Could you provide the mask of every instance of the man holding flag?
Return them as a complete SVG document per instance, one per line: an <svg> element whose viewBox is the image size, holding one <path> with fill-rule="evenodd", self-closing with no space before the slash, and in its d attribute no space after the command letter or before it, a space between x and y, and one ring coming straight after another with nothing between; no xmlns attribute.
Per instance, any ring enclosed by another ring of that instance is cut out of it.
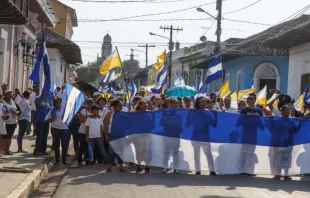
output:
<svg viewBox="0 0 310 198"><path fill-rule="evenodd" d="M34 81L35 83L40 84L40 73L41 61L43 60L44 81L44 86L40 97L36 98L34 102L36 107L36 115L35 120L37 128L37 135L35 147L34 151L34 155L49 155L46 151L47 145L47 140L49 129L49 122L45 120L45 118L52 106L51 101L51 93L50 95L51 87L51 79L49 59L46 46L46 40L43 34L41 42L41 46L37 58L35 66L30 76L30 80Z"/></svg>

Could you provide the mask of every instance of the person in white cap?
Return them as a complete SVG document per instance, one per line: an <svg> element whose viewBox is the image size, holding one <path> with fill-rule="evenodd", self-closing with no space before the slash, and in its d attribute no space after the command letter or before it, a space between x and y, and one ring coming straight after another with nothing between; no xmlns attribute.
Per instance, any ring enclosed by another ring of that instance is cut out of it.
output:
<svg viewBox="0 0 310 198"><path fill-rule="evenodd" d="M94 92L93 95L93 99L96 104L97 99L102 95L98 92Z"/></svg>

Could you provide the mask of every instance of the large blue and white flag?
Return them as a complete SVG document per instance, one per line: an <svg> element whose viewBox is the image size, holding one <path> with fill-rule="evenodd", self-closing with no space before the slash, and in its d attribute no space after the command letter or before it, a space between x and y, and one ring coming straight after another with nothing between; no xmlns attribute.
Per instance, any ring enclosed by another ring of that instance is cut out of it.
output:
<svg viewBox="0 0 310 198"><path fill-rule="evenodd" d="M76 114L77 114L84 102L87 98L87 96L85 95L79 90L72 85L71 84L67 84L62 97L61 113L61 117L64 123L66 123L68 126L72 120Z"/></svg>
<svg viewBox="0 0 310 198"><path fill-rule="evenodd" d="M222 58L221 56L217 56L214 61L210 64L207 70L207 77L205 83L206 84L208 84L220 78L223 78L224 72L223 73L222 62Z"/></svg>
<svg viewBox="0 0 310 198"><path fill-rule="evenodd" d="M41 45L37 58L35 66L29 78L31 80L35 82L36 83L40 84L40 68L42 60L43 60L43 67L44 75L45 79L43 89L41 95L45 94L46 95L46 99L47 101L51 101L51 96L50 92L52 91L51 82L51 76L50 69L49 58L46 46L46 41L44 35L42 37Z"/></svg>
<svg viewBox="0 0 310 198"><path fill-rule="evenodd" d="M176 80L174 82L174 86L184 86L185 84L184 78L183 77L181 73L180 73Z"/></svg>
<svg viewBox="0 0 310 198"><path fill-rule="evenodd" d="M151 89L152 93L156 93L159 94L163 91L162 90L167 83L167 63L162 70L158 73L157 78L157 82L155 87Z"/></svg>
<svg viewBox="0 0 310 198"><path fill-rule="evenodd" d="M111 127L111 132L110 143L116 153L121 157L124 162L131 162L139 164L164 168L191 171L215 171L221 174L236 174L243 173L267 175L298 175L310 173L310 168L309 164L310 156L310 138L309 133L310 121L278 117L248 116L222 112L167 109L162 111L150 112L127 113L123 112L114 115Z"/></svg>

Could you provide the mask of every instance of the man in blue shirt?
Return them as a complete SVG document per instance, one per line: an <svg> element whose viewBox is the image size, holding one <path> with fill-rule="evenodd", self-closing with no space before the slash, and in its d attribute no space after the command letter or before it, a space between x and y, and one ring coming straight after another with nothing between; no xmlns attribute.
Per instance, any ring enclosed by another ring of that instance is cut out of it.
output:
<svg viewBox="0 0 310 198"><path fill-rule="evenodd" d="M247 99L247 104L248 106L244 108L240 111L240 114L244 115L253 116L263 116L263 114L261 110L255 107L256 98L256 94L252 93L252 95L251 93Z"/></svg>
<svg viewBox="0 0 310 198"><path fill-rule="evenodd" d="M240 125L244 126L243 127L242 136L242 144L240 157L239 162L241 175L250 176L256 176L253 174L257 156L256 156L255 152L257 139L257 133L258 129L262 129L264 128L259 117L264 115L260 109L259 109L255 107L256 97L256 93L255 95L254 93L249 95L247 99L247 104L248 106L244 108L240 111L240 114L249 116L253 116L257 118L241 117L240 117L237 123L237 126Z"/></svg>
<svg viewBox="0 0 310 198"><path fill-rule="evenodd" d="M46 152L47 146L47 139L49 131L49 121L44 119L46 116L51 109L52 104L51 103L51 102L46 101L46 94L42 94L41 96L35 99L35 103L37 111L36 112L36 116L35 120L37 127L37 136L35 144L34 155L50 155Z"/></svg>

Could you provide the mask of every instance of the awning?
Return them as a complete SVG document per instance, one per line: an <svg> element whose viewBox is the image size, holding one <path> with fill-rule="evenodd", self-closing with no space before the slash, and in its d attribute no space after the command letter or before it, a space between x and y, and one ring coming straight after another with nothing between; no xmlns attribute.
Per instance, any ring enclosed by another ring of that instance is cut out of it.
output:
<svg viewBox="0 0 310 198"><path fill-rule="evenodd" d="M79 64L83 63L82 60L81 55L81 51L78 45L77 45L73 42L61 36L55 32L49 29L44 29L44 35L46 39L46 47L49 48L54 48L59 50L63 56L66 63L75 65L79 63ZM37 34L37 51L40 47L41 43L42 33Z"/></svg>

